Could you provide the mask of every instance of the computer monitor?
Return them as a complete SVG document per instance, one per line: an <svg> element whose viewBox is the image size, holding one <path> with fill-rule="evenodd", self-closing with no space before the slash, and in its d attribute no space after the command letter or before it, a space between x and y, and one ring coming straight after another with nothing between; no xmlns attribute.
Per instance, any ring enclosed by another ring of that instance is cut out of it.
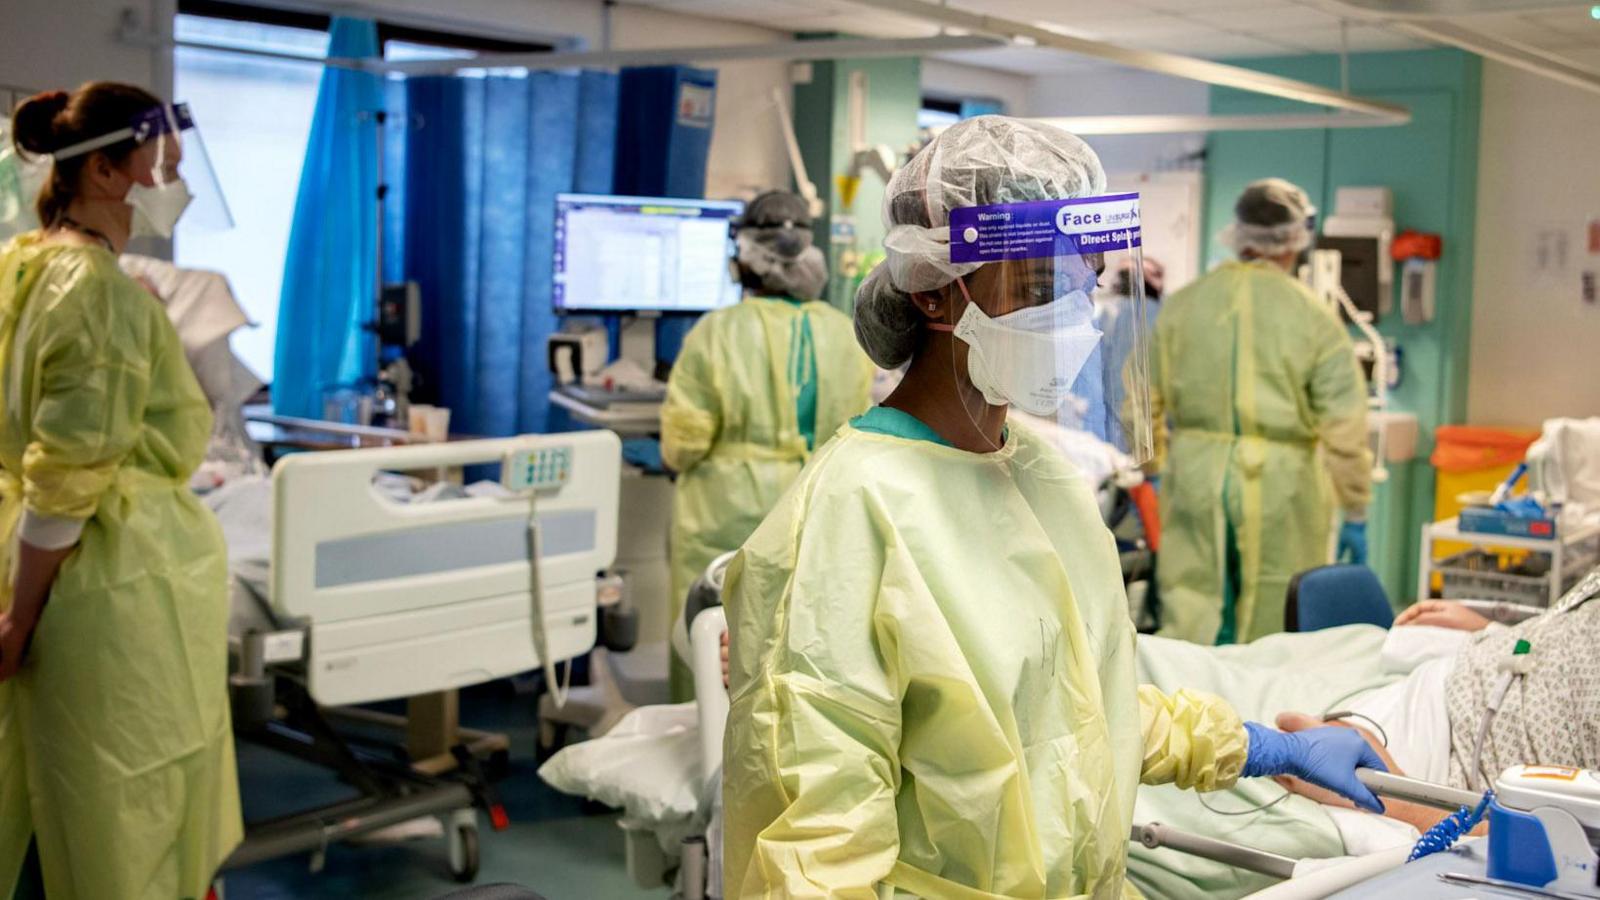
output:
<svg viewBox="0 0 1600 900"><path fill-rule="evenodd" d="M554 277L554 310L559 313L705 312L739 302L742 291L729 266L734 253L730 222L744 210L742 202L572 194L559 194L556 200Z"/></svg>
<svg viewBox="0 0 1600 900"><path fill-rule="evenodd" d="M1379 256L1380 244L1376 237L1331 237L1324 235L1316 239L1317 249L1339 250L1341 258L1341 285L1357 309L1371 315L1374 323L1378 321L1382 305L1382 292L1385 287L1380 281ZM1350 321L1348 313L1341 307L1340 314L1345 323Z"/></svg>

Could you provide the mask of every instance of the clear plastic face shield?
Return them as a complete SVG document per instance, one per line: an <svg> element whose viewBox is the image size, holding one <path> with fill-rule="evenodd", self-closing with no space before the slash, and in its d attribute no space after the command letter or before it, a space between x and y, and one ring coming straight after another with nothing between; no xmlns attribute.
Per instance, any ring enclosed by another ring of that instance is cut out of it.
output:
<svg viewBox="0 0 1600 900"><path fill-rule="evenodd" d="M1083 443L1086 454L1118 458L1119 465L1138 465L1153 457L1149 396L1148 313L1145 301L1138 194L1113 195L952 209L949 218L949 258L953 271L967 270L942 294L951 304L944 321L930 327L952 333L952 364L969 378L988 406L1010 406L1010 416L1047 432L1059 442ZM1124 296L1110 287L1111 277L1123 264L1128 267L1131 291Z"/></svg>
<svg viewBox="0 0 1600 900"><path fill-rule="evenodd" d="M49 173L49 166L15 151L5 122L0 121L0 244L18 234L39 227L34 208L34 202Z"/></svg>
<svg viewBox="0 0 1600 900"><path fill-rule="evenodd" d="M59 149L51 156L58 161L74 158L130 141L137 145L120 167L133 181L125 200L134 210L134 233L170 237L180 215L186 222L206 230L220 231L230 229L234 223L187 104L168 104L149 109L124 128Z"/></svg>

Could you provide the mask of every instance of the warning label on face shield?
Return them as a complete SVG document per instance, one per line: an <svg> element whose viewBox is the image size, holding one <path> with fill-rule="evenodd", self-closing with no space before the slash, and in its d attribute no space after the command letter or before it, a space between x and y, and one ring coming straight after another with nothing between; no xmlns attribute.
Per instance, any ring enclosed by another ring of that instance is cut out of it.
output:
<svg viewBox="0 0 1600 900"><path fill-rule="evenodd" d="M1141 246L1139 194L1129 193L1104 196L951 209L949 224L950 260L955 263L984 263L1007 260L1056 257L1127 250Z"/></svg>

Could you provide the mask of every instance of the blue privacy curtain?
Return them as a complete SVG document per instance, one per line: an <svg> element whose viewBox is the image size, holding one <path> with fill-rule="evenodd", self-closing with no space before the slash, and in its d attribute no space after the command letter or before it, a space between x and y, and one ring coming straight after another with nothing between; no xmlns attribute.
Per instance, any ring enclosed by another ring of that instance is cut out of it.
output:
<svg viewBox="0 0 1600 900"><path fill-rule="evenodd" d="M524 75L414 77L405 82L404 186L388 214L403 222L402 260L392 269L419 283L423 307L423 338L411 356L419 377L415 398L452 408L452 431L489 437L547 430L551 382L545 341L558 325L552 309L554 195L564 192L610 193L616 132L617 78L610 73L535 73Z"/></svg>
<svg viewBox="0 0 1600 900"><path fill-rule="evenodd" d="M323 70L293 217L279 304L272 400L278 414L321 418L323 390L371 378L376 367L374 338L364 327L375 315L376 254L377 116L383 105L382 81L377 75L330 67ZM330 27L329 57L378 57L377 27L370 21L336 17Z"/></svg>

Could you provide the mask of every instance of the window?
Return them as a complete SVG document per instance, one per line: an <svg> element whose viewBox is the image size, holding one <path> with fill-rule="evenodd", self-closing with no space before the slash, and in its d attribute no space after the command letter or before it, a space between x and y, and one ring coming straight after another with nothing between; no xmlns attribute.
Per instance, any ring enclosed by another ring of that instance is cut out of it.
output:
<svg viewBox="0 0 1600 900"><path fill-rule="evenodd" d="M939 131L964 119L987 114L1004 114L1006 104L996 99L980 97L967 97L933 96L923 95L918 114L918 128L925 134Z"/></svg>
<svg viewBox="0 0 1600 900"><path fill-rule="evenodd" d="M307 146L328 39L329 17L206 0L180 0L174 36L226 49L179 47L175 52L175 98L191 106L236 227L221 234L179 224L173 245L178 265L219 271L227 276L235 294L256 327L239 330L233 337L234 352L266 381L272 381L279 295L303 160ZM462 58L477 52L549 51L549 46L447 34L379 22L379 39L387 59Z"/></svg>
<svg viewBox="0 0 1600 900"><path fill-rule="evenodd" d="M175 53L175 96L192 107L209 157L236 225L231 231L216 233L179 225L174 241L175 261L183 266L223 272L255 327L240 330L233 337L234 351L268 383L272 377L278 301L291 222L322 68L318 63L232 53L220 50L179 47ZM176 37L316 59L322 56L327 46L327 32L283 25L225 20L180 14L175 23Z"/></svg>

